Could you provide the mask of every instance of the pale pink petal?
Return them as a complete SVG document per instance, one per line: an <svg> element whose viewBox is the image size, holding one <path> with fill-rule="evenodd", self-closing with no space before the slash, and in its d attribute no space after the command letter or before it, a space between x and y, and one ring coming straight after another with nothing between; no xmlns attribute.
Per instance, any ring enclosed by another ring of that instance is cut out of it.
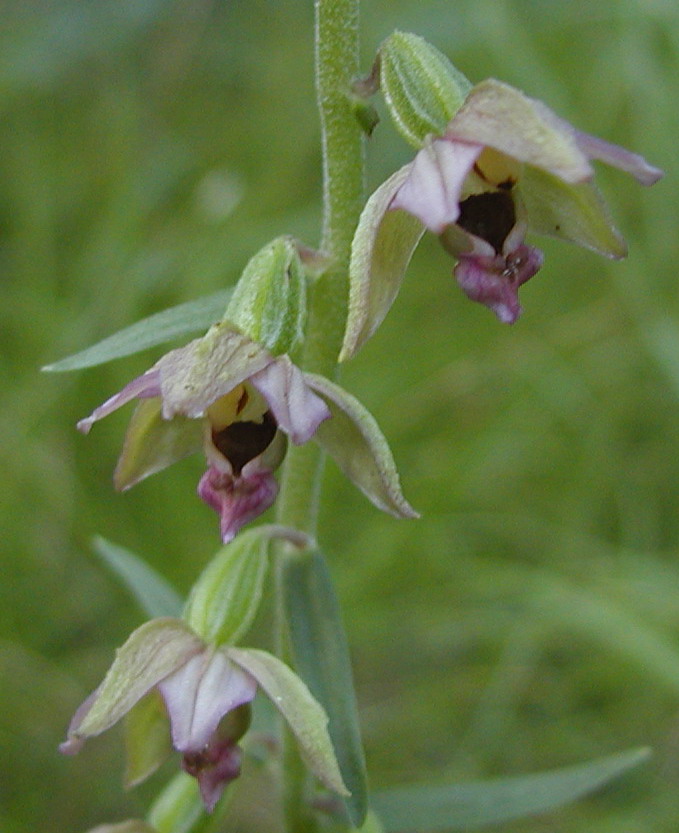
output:
<svg viewBox="0 0 679 833"><path fill-rule="evenodd" d="M75 755L81 750L87 738L77 736L77 731L98 695L99 691L99 686L78 706L72 718L67 731L67 740L63 742L59 745L59 751L64 754L69 755Z"/></svg>
<svg viewBox="0 0 679 833"><path fill-rule="evenodd" d="M629 151L617 145L586 133L575 130L575 137L578 147L591 159L597 159L631 174L643 185L650 186L660 179L664 173L661 169L651 165L640 155Z"/></svg>
<svg viewBox="0 0 679 833"><path fill-rule="evenodd" d="M429 230L439 234L444 228L457 220L460 211L459 205L463 184L482 150L482 145L463 141L455 141L444 139L434 139L426 142L415 158L411 166L409 175L394 197L390 207L394 209L403 209L420 220Z"/></svg>
<svg viewBox="0 0 679 833"><path fill-rule="evenodd" d="M219 649L210 654L207 650L192 658L180 668L159 683L158 687L165 701L170 719L173 744L176 749L185 753L199 752L207 745L225 714L243 703L250 702L255 696L257 684L253 677L234 664Z"/></svg>
<svg viewBox="0 0 679 833"><path fill-rule="evenodd" d="M136 398L148 398L161 396L158 368L154 366L141 375L130 382L120 391L111 397L93 411L88 417L81 420L77 423L77 428L84 433L88 433L94 423L121 407L128 402Z"/></svg>
<svg viewBox="0 0 679 833"><path fill-rule="evenodd" d="M259 459L257 458L244 466L240 476L236 476L211 465L200 480L197 490L200 498L219 514L222 542L227 543L233 539L241 527L257 517L272 505L278 493L278 485L271 471L267 468L258 468Z"/></svg>
<svg viewBox="0 0 679 833"><path fill-rule="evenodd" d="M525 244L520 246L506 258L500 255L493 257L461 256L454 272L457 282L469 298L489 307L503 323L514 323L523 311L518 298L518 289L540 269L543 259L542 252Z"/></svg>
<svg viewBox="0 0 679 833"><path fill-rule="evenodd" d="M287 356L281 356L273 361L265 368L251 377L250 382L265 398L274 415L279 428L286 433L294 444L301 444L308 441L315 433L320 423L330 417L330 412L323 400L314 393L304 380L303 374L290 360Z"/></svg>

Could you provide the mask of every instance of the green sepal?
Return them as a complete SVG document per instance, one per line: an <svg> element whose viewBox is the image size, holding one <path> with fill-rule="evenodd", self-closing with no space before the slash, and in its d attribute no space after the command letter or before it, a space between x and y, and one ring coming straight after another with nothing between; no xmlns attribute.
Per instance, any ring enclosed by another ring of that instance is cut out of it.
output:
<svg viewBox="0 0 679 833"><path fill-rule="evenodd" d="M330 409L332 418L321 423L315 435L316 442L332 457L343 472L368 498L378 508L398 518L410 519L420 517L405 498L401 490L398 473L390 448L375 419L355 397L325 378L314 374L305 374L306 381L324 400Z"/></svg>
<svg viewBox="0 0 679 833"><path fill-rule="evenodd" d="M196 779L181 771L169 782L155 800L147 815L147 819L157 833L188 833L204 813L204 807L201 800Z"/></svg>
<svg viewBox="0 0 679 833"><path fill-rule="evenodd" d="M442 135L448 123L460 107L472 86L468 79L453 66L447 57L421 37L413 34L396 31L385 40L379 50L380 72L380 86L392 118L399 132L410 144L419 149L428 134Z"/></svg>
<svg viewBox="0 0 679 833"><path fill-rule="evenodd" d="M280 237L263 247L247 264L228 304L224 317L255 342L262 344L274 355L289 353L302 341L306 317L306 279L296 243L290 237Z"/></svg>
<svg viewBox="0 0 679 833"><path fill-rule="evenodd" d="M588 182L571 184L548 172L530 165L525 165L518 187L527 210L531 231L559 238L593 250L598 253L613 259L620 259L626 256L627 248L623 238L612 222L607 208L595 185Z"/></svg>
<svg viewBox="0 0 679 833"><path fill-rule="evenodd" d="M268 564L268 547L271 536L268 526L241 532L232 542L221 548L205 569L193 587L185 608L183 617L190 627L209 644L217 645L236 642L250 627L259 607Z"/></svg>
<svg viewBox="0 0 679 833"><path fill-rule="evenodd" d="M343 345L338 361L344 361L353 357L381 324L397 295L407 267L414 251L425 230L421 221L407 212L400 210L389 210L393 198L410 173L411 166L407 165L392 175L371 195L361 214L352 244L349 275L350 283L349 307Z"/></svg>
<svg viewBox="0 0 679 833"><path fill-rule="evenodd" d="M201 449L203 444L203 427L201 422L177 415L168 421L161 416L162 402L160 398L154 397L139 402L128 425L121 455L118 461L114 475L114 485L119 490L124 491L149 476L160 471L181 459Z"/></svg>
<svg viewBox="0 0 679 833"><path fill-rule="evenodd" d="M126 767L124 777L125 787L130 788L140 783L156 771L172 752L172 747L166 710L159 692L153 689L140 699L124 718Z"/></svg>
<svg viewBox="0 0 679 833"><path fill-rule="evenodd" d="M303 760L315 776L330 790L342 796L349 794L342 778L327 727L328 719L324 710L311 694L303 681L282 661L265 651L252 649L227 648L226 653L231 660L254 677L284 718L296 739Z"/></svg>
<svg viewBox="0 0 679 833"><path fill-rule="evenodd" d="M188 661L191 657L204 649L204 644L181 620L162 618L149 621L134 631L122 647L118 650L114 661L101 685L95 693L88 709L69 731L69 739L82 739L100 734L118 721L156 684Z"/></svg>

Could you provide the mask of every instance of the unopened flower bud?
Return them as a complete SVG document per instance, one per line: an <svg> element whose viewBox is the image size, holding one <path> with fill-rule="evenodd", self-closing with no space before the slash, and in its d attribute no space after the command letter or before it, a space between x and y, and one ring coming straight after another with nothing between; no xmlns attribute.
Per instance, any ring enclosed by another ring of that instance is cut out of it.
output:
<svg viewBox="0 0 679 833"><path fill-rule="evenodd" d="M380 65L380 86L397 129L410 144L419 149L428 134L441 134L462 104L472 85L451 63L448 58L421 37L413 34L396 31L385 40L379 49Z"/></svg>
<svg viewBox="0 0 679 833"><path fill-rule="evenodd" d="M224 317L252 340L264 346L274 355L289 353L301 342L306 318L306 280L295 241L288 237L280 237L263 247L247 264L235 288Z"/></svg>

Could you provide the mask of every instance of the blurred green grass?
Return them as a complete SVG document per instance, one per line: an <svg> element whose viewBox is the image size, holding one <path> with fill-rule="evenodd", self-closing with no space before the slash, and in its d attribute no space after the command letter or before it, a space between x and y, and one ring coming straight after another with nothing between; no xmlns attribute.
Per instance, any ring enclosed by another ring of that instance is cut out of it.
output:
<svg viewBox="0 0 679 833"><path fill-rule="evenodd" d="M616 172L600 170L600 182L631 250L627 262L613 264L561 243L545 241L546 267L522 292L526 314L514 328L501 327L486 310L466 302L450 278L451 263L433 240L425 240L413 261L402 293L380 332L344 373L344 381L376 415L394 448L407 496L423 514L421 522L398 522L377 513L328 465L322 539L332 561L352 643L370 773L375 786L430 779L464 779L565 765L637 744L655 747L654 762L600 795L544 819L504 825L506 832L634 833L676 830L679 823L679 420L678 206L672 169L678 125L679 7L669 0L602 1L492 0L364 2L364 64L393 27L419 32L445 51L472 80L497 76L546 101L581 128L633 148L669 172L650 192ZM147 314L233 283L251 253L274 235L289 232L315 243L320 181L312 73L311 2L176 0L34 0L6 5L0 44L0 340L3 499L0 600L0 827L6 833L71 831L140 812L155 786L121 793L120 736L103 737L72 761L55 752L74 706L98 681L116 646L142 619L89 551L96 532L142 554L184 591L217 547L215 519L193 494L202 463L194 458L120 496L109 483L127 415L112 416L84 440L73 423L158 355L135 357L73 376L40 376L38 368ZM371 186L408 159L410 153L384 120L368 148Z"/></svg>

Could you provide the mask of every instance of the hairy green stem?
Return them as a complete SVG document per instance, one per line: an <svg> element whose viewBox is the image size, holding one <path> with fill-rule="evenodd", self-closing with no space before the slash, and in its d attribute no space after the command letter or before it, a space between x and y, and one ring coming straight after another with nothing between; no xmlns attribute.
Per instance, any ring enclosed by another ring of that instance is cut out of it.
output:
<svg viewBox="0 0 679 833"><path fill-rule="evenodd" d="M364 178L363 139L360 127L353 114L348 94L351 83L359 72L359 0L315 0L315 54L317 99L321 122L323 171L323 222L320 249L328 259L328 268L317 279L311 289L306 337L300 364L306 370L333 378L337 377L337 358L342 341L346 317L348 293L348 271L352 239L363 204ZM323 455L313 442L302 446L289 448L281 480L281 491L277 501L279 522L306 532L315 538L319 506L320 483L323 467ZM305 799L306 774L293 743L286 736L283 751L284 801L288 833L312 833L318 827ZM280 648L285 627L282 599L285 551L279 547L276 568L277 579L278 637Z"/></svg>
<svg viewBox="0 0 679 833"><path fill-rule="evenodd" d="M323 181L323 227L320 248L328 258L329 267L311 287L307 332L301 363L304 369L333 378L337 376L337 356L341 345L346 317L348 290L348 268L353 234L363 205L364 175L362 132L353 114L347 93L359 70L358 45L358 22L359 0L316 0L316 81L322 133ZM300 448L289 448L283 475L281 493L278 499L279 521L315 535L323 457L312 442Z"/></svg>

